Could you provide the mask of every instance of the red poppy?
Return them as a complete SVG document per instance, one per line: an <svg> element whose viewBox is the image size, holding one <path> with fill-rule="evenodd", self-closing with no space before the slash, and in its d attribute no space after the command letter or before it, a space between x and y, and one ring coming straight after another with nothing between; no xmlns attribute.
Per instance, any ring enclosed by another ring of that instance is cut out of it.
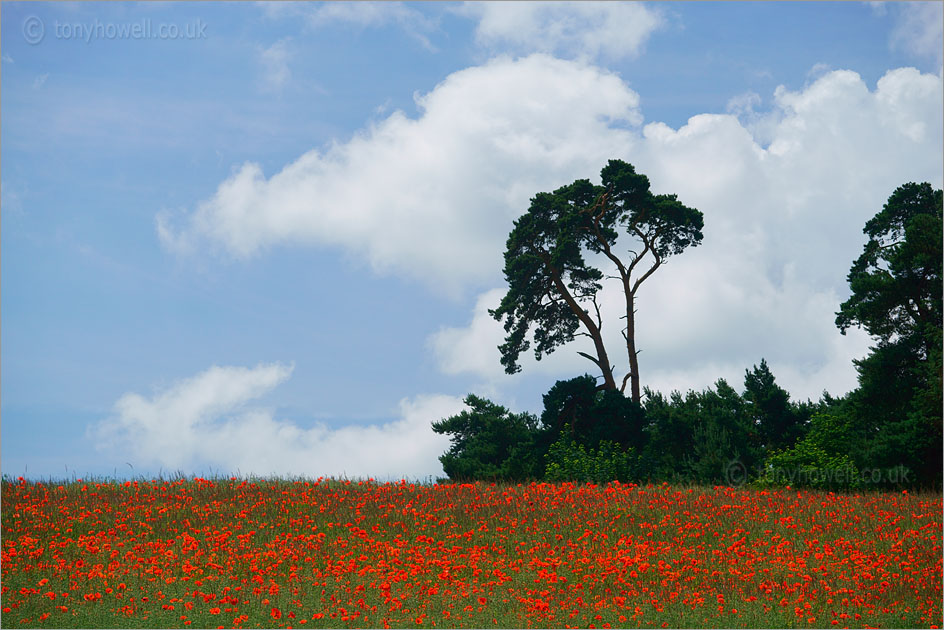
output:
<svg viewBox="0 0 944 630"><path fill-rule="evenodd" d="M431 618L457 627L720 626L744 626L761 617L776 625L941 627L941 496L927 493L871 493L852 495L805 491L676 488L666 485L489 484L433 485L279 481L267 482L180 480L133 484L90 483L86 491L4 482L0 551L2 612L28 626L63 615L55 625L84 625L112 614L127 625L200 627L179 612L219 615L236 626L249 624L248 606L270 609L269 625L320 620L360 627L413 627Z"/></svg>

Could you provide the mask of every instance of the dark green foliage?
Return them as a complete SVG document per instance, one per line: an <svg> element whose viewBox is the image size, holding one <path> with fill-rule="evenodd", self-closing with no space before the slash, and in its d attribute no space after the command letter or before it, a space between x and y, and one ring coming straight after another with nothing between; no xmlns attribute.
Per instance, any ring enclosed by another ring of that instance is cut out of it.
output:
<svg viewBox="0 0 944 630"><path fill-rule="evenodd" d="M935 329L940 329L942 316L942 190L934 191L928 183L919 184L909 183L897 189L879 213L866 223L864 231L869 238L862 254L854 263L848 276L852 296L842 304L835 323L843 332L853 325L861 326L883 344L890 344L904 338L918 337L930 345ZM927 358L929 346L922 348L922 358Z"/></svg>
<svg viewBox="0 0 944 630"><path fill-rule="evenodd" d="M696 395L692 392L685 398L677 391L672 392L668 399L659 392L654 392L647 387L644 406L647 423L646 433L648 438L642 453L642 469L647 477L654 480L664 480L682 477L685 472L682 467L686 457L690 456L694 448L694 428L698 415Z"/></svg>
<svg viewBox="0 0 944 630"><path fill-rule="evenodd" d="M515 414L485 399L470 394L463 400L470 409L432 424L433 430L441 434L450 434L453 446L440 458L445 472L451 480L496 480L519 481L539 478L543 475L542 454L534 452L537 429L537 417L527 413Z"/></svg>
<svg viewBox="0 0 944 630"><path fill-rule="evenodd" d="M686 459L691 472L691 479L701 483L722 484L726 482L728 466L734 461L739 461L746 467L753 467L757 459L757 452L754 429L750 419L748 405L723 378L716 383L716 391L707 388L698 398L699 415L694 426L693 442L694 447L690 456Z"/></svg>
<svg viewBox="0 0 944 630"><path fill-rule="evenodd" d="M908 183L898 188L890 197L882 210L866 223L864 231L869 238L859 258L853 263L848 279L852 294L841 306L835 322L843 333L851 326L860 326L876 339L870 355L855 362L859 375L859 388L849 396L850 412L864 437L865 447L858 458L873 467L906 466L914 472L917 484L940 486L942 471L942 321L942 239L942 191L933 189L929 184Z"/></svg>
<svg viewBox="0 0 944 630"><path fill-rule="evenodd" d="M789 394L777 384L765 360L762 359L760 366L753 366L752 370L745 370L745 387L744 398L755 432L761 446L768 451L776 450L794 444L803 432L803 421L809 417L808 412L791 405Z"/></svg>
<svg viewBox="0 0 944 630"><path fill-rule="evenodd" d="M509 334L501 348L501 363L509 374L520 371L519 356L530 348L530 341L526 339L527 332L532 326L535 330L535 359L552 352L560 345L573 339L581 323L581 318L590 318L586 311L573 308L572 304L581 304L594 299L601 286L603 272L585 263L575 223L580 221L579 213L575 213L567 197L572 195L570 186L551 193L540 193L534 197L529 212L518 219L508 241L505 256L505 275L510 287L498 308L490 313L499 320L506 316L505 329Z"/></svg>
<svg viewBox="0 0 944 630"><path fill-rule="evenodd" d="M557 381L547 393L543 396L544 410L540 418L543 425L553 430L556 434L561 432L566 424L572 432L576 428L581 428L584 421L589 421L590 410L594 403L597 391L595 380L590 374L572 379Z"/></svg>
<svg viewBox="0 0 944 630"><path fill-rule="evenodd" d="M909 445L910 459L913 463L912 467L919 481L939 487L942 485L942 470L944 470L944 454L941 447L944 436L944 422L942 422L942 411L944 404L942 397L942 344L944 344L944 332L939 328L930 335L928 360L916 366L915 370L919 384L915 389L907 419L909 426L901 427L901 434L908 436L918 436Z"/></svg>
<svg viewBox="0 0 944 630"><path fill-rule="evenodd" d="M740 450L727 429L712 418L698 424L695 428L693 437L694 445L692 453L684 459L688 479L696 483L712 485L725 484L727 480L727 472L732 462L740 461Z"/></svg>
<svg viewBox="0 0 944 630"><path fill-rule="evenodd" d="M504 259L509 290L492 316L505 320L506 340L500 349L507 372L518 371L518 355L531 347L526 335L532 329L537 359L582 333L592 337L597 355L585 355L603 371L603 385L590 375L559 381L546 393L540 423L532 414L510 414L506 409L471 394L466 400L471 409L433 424L435 432L452 434L452 448L440 458L450 479L619 481L671 480L712 484L744 482L830 489L878 488L884 486L942 486L942 290L942 192L926 184L899 187L864 230L870 239L848 275L852 293L837 313L836 323L842 332L859 325L877 340L868 357L856 361L859 389L838 400L825 393L819 402L794 402L778 384L765 360L746 371L742 395L723 380L701 392L661 394L647 390L641 406L633 324L635 289L669 257L701 242L702 214L679 203L675 197L651 195L648 180L623 161L611 161L602 172L602 187L581 179L552 193L536 194L528 213L515 222ZM617 388L600 333L603 324L595 301L605 275L585 261L585 252L603 256L615 265L626 296L626 339L631 371ZM621 231L635 238L638 248L627 265L612 253ZM653 259L646 271L633 277L638 262L648 255ZM631 398L622 393L629 378L633 385Z"/></svg>
<svg viewBox="0 0 944 630"><path fill-rule="evenodd" d="M894 439L887 435L894 425L905 419L910 410L916 389L920 389L921 380L916 370L915 349L906 343L895 343L873 348L871 355L856 361L860 387L849 395L850 410L862 432L869 440L867 456L877 465L890 465L897 456L895 450L882 446Z"/></svg>
<svg viewBox="0 0 944 630"><path fill-rule="evenodd" d="M595 450L605 439L624 447L641 448L645 423L643 408L616 390L598 390L593 377L586 375L570 380L558 381L544 397L544 411L541 417L542 425L554 436L560 434L566 424L572 436L579 443Z"/></svg>
<svg viewBox="0 0 944 630"><path fill-rule="evenodd" d="M915 371L918 384L915 390L915 395L911 402L912 406L912 413L931 419L940 417L941 411L944 406L944 397L942 393L942 356L944 348L944 330L937 328L928 335L929 345L928 357L926 361L916 366ZM939 422L936 426L939 434L941 429Z"/></svg>
<svg viewBox="0 0 944 630"><path fill-rule="evenodd" d="M602 185L594 187L589 180L578 180L551 193L536 194L527 213L517 219L506 243L504 274L509 287L498 308L489 312L496 320L503 321L507 336L500 348L502 364L508 373L520 371L519 356L531 348L528 332L533 330L534 354L537 361L582 333L592 339L595 355L580 352L602 371L602 389L614 390L618 387L601 332L603 325L597 299L604 273L587 262L586 252L605 256L621 283L626 300L625 336L630 370L619 387L622 392L630 379L632 400L639 402L639 375L635 337L635 297L638 286L662 265L666 258L702 242L703 217L700 211L684 206L674 195L652 195L647 177L637 173L631 164L612 159L601 172ZM621 232L631 241L615 248ZM624 261L615 253L629 250L630 257Z"/></svg>
<svg viewBox="0 0 944 630"><path fill-rule="evenodd" d="M887 468L903 466L912 471L915 482L920 485L940 486L943 462L941 457L942 429L940 386L941 365L939 348L933 349L929 361L915 360L915 349L903 343L874 347L872 354L857 362L860 387L849 395L849 409L862 436L862 450L852 454L862 467Z"/></svg>
<svg viewBox="0 0 944 630"><path fill-rule="evenodd" d="M725 483L728 465L737 460L747 469L753 469L759 459L756 432L747 402L721 378L714 387L700 393L691 391L683 398L679 392L673 392L669 400L648 390L645 408L648 425L647 429L648 439L642 458L642 467L655 479L684 479L707 483Z"/></svg>

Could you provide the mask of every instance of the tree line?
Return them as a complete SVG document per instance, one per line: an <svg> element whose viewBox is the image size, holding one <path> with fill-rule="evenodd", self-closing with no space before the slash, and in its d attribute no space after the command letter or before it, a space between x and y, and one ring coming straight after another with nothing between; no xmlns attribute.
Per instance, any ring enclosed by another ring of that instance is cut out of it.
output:
<svg viewBox="0 0 944 630"><path fill-rule="evenodd" d="M515 221L504 254L507 293L491 315L503 323L507 336L499 348L506 373L520 372L519 356L532 348L537 361L581 335L591 339L594 354L580 352L598 372L556 382L544 396L542 414L516 413L472 393L465 400L467 410L433 423L433 431L451 436L451 447L439 458L449 480L641 482L665 480L709 484L791 485L835 489L899 487L942 487L942 456L942 193L927 183L901 185L863 229L869 240L847 276L852 295L840 305L835 322L841 333L860 326L874 339L869 355L855 362L859 387L839 399L824 393L818 402L793 400L777 382L765 360L747 370L740 392L723 379L701 392L661 394L641 385L635 319L637 291L670 258L702 243L703 213L680 202L676 195L653 195L647 177L622 160L611 160L602 171L600 186L583 179L549 193L536 194L527 212ZM598 299L604 278L619 281L626 302L621 325L629 371L619 380L602 336L604 323ZM607 272L591 264L592 259L609 265Z"/></svg>

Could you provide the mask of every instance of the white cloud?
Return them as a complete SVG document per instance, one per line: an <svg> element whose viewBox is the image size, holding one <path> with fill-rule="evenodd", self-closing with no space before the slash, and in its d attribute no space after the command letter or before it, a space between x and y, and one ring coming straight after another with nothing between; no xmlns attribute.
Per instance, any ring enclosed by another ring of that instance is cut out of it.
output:
<svg viewBox="0 0 944 630"><path fill-rule="evenodd" d="M727 112L737 116L748 113L753 113L755 108L759 106L762 102L761 96L754 91L749 91L730 98L726 107Z"/></svg>
<svg viewBox="0 0 944 630"><path fill-rule="evenodd" d="M817 398L824 389L840 395L856 385L851 360L865 355L869 343L865 334L853 329L843 338L832 323L840 300L831 290L818 290L798 280L790 263L780 284L767 277L762 243L732 244L734 235L720 236L716 232L714 242L687 252L656 273L641 290L637 303L637 335L643 384L659 391L700 389L723 377L737 388L743 381L744 369L766 357L782 385L799 397ZM505 289L494 289L479 296L471 321L466 326L443 327L427 340L441 370L448 374L471 374L483 381L477 388L499 393L526 376L539 374L549 379L566 378L585 373L598 374L596 368L576 351L595 354L588 339L580 338L537 362L530 350L521 356L522 373L512 376L505 375L497 346L505 340L503 326L489 315L488 309L498 306ZM605 284L600 300L606 346L619 382L627 369L626 347L620 333L625 304L618 283ZM604 259L594 262L607 271Z"/></svg>
<svg viewBox="0 0 944 630"><path fill-rule="evenodd" d="M496 308L505 292L504 288L496 288L481 294L477 299L471 320L467 327L443 327L437 332L429 337L428 344L433 353L438 357L440 369L447 374L459 374L465 372L470 372L489 377L497 376L501 371L497 347L502 343L505 335L501 325L489 315L488 310Z"/></svg>
<svg viewBox="0 0 944 630"><path fill-rule="evenodd" d="M799 90L776 89L770 112L755 112L763 100L750 94L731 100L732 115L697 115L677 131L657 121L640 128L639 97L616 76L588 65L536 55L516 61L503 58L453 74L417 101L422 113L415 120L398 111L345 142L307 154L267 179L258 165L246 164L176 226L159 217L158 229L165 246L187 250L208 243L238 256L248 256L266 247L287 243L339 246L369 261L376 270L416 277L443 291L482 290L500 285L501 254L513 220L527 208L529 197L585 176L594 179L608 158L624 158L650 177L655 193L672 192L705 214L705 244L673 260L645 284L640 295L638 331L644 383L659 389L678 386L704 387L722 375L740 384L744 369L765 357L783 384L796 395L815 397L825 388L838 395L856 385L851 359L867 353L867 337L854 331L842 338L833 324L834 314L848 290L845 278L864 241L861 229L902 182L926 180L940 188L942 169L942 77L907 68L889 71L871 90L854 71L827 72ZM451 322L429 337L429 347L444 373L476 375L494 390L517 382L502 373L496 348L505 334L486 312L497 305L501 290L482 294L469 321ZM593 365L566 347L539 364L525 357L524 371L563 377L582 373ZM607 327L613 359L625 361L616 324ZM604 310L615 323L621 297L609 289L604 296Z"/></svg>
<svg viewBox="0 0 944 630"><path fill-rule="evenodd" d="M6 54L2 54L2 62L7 63L14 63L13 59L10 55Z"/></svg>
<svg viewBox="0 0 944 630"><path fill-rule="evenodd" d="M823 62L815 63L807 73L807 77L810 79L816 79L822 76L828 72L832 69L829 64Z"/></svg>
<svg viewBox="0 0 944 630"><path fill-rule="evenodd" d="M737 118L742 127L748 130L756 143L765 148L772 142L781 119L780 112L765 112L761 110L763 103L762 97L754 91L749 91L730 98L727 104L726 111Z"/></svg>
<svg viewBox="0 0 944 630"><path fill-rule="evenodd" d="M644 284L639 296L637 333L643 382L659 390L701 388L722 376L740 387L745 369L765 356L781 383L797 396L816 398L825 388L837 395L856 386L852 359L866 355L869 339L856 329L841 337L832 320L847 292L845 277L864 242L861 230L896 187L908 181L928 181L940 188L942 167L942 78L905 68L888 72L871 91L853 71L830 72L796 93L780 87L774 95L774 110L754 121L769 134L767 150L734 116L699 115L678 131L658 122L645 126L642 141L633 143L621 156L650 177L655 192L676 192L684 203L701 209L705 216L705 243L675 259ZM494 385L512 385L517 377L504 376L496 347L505 335L499 323L492 321L486 310L497 306L503 290L481 294L471 321L462 326L444 328L430 336L430 347L444 373L471 373ZM523 371L564 378L590 370L593 366L574 352L587 340L581 339L537 364L532 357L522 357ZM626 370L625 348L616 326L621 309L619 289L606 287L602 301L608 349L619 370ZM731 111L753 114L760 97L749 94L731 101Z"/></svg>
<svg viewBox="0 0 944 630"><path fill-rule="evenodd" d="M286 420L277 420L270 409L246 406L249 402L264 395L290 377L293 367L273 364L251 367L214 367L179 382L149 398L132 392L124 395L114 405L114 416L90 428L89 434L97 440L102 451L124 459L131 457L136 468L161 466L164 470L197 470L204 466L227 473L294 476L334 476L419 479L443 474L437 458L449 448L449 437L434 434L429 424L464 409L461 399L443 395L428 395L400 401L400 419L377 425L351 425L333 428L320 423L306 429Z"/></svg>
<svg viewBox="0 0 944 630"><path fill-rule="evenodd" d="M188 252L206 241L236 256L247 257L268 246L286 243L339 245L369 261L376 270L398 272L418 278L439 290L455 292L471 283L496 282L502 264L495 245L503 243L512 222L536 191L545 190L597 169L607 158L625 153L638 136L626 128L641 123L637 95L615 75L587 65L536 55L517 61L502 58L452 74L428 94L415 97L422 116L413 120L399 111L359 133L346 143L336 143L323 152L312 150L267 179L258 164L245 163L176 228L165 215L158 216L157 229L163 243L172 249Z"/></svg>
<svg viewBox="0 0 944 630"><path fill-rule="evenodd" d="M346 22L361 26L380 26L392 22L402 22L415 21L419 23L426 23L427 19L422 13L405 5L401 2L346 2L324 3L314 7L310 14L309 20L312 25L323 26L341 22Z"/></svg>
<svg viewBox="0 0 944 630"><path fill-rule="evenodd" d="M896 16L896 22L891 34L890 45L893 50L902 49L909 53L918 57L929 57L941 64L944 45L944 38L942 34L944 30L944 3L938 1L932 2L911 2L895 3L898 10Z"/></svg>
<svg viewBox="0 0 944 630"><path fill-rule="evenodd" d="M37 76L34 80L32 84L33 89L39 89L45 84L49 77L49 73L44 73Z"/></svg>
<svg viewBox="0 0 944 630"><path fill-rule="evenodd" d="M638 2L522 2L465 2L459 13L478 19L475 34L477 43L489 49L521 53L542 52L588 59L604 57L613 59L638 56L652 32L663 26L664 20L660 12Z"/></svg>
<svg viewBox="0 0 944 630"><path fill-rule="evenodd" d="M301 18L309 29L315 30L326 27L344 24L360 28L380 28L393 25L398 27L428 50L435 52L436 48L428 38L428 34L438 30L438 22L424 13L401 2L388 2L359 1L355 2L262 2L256 3L270 19Z"/></svg>
<svg viewBox="0 0 944 630"><path fill-rule="evenodd" d="M568 374L572 375L595 370L590 362L576 354L577 349L593 355L593 347L587 339L579 338L567 347L536 362L532 349L521 357L522 373L512 377L506 375L500 361L499 345L504 341L505 333L502 324L493 319L487 311L498 306L506 289L496 288L483 293L477 298L470 323L463 327L443 327L428 337L428 346L438 361L439 368L446 374L471 373L485 380L476 389L488 388L497 393L500 385L529 374L539 373L545 375ZM608 321L616 321L620 315L621 299L616 292L604 291L601 303L604 314ZM615 339L610 339L606 348L618 348ZM618 331L607 331L618 337Z"/></svg>
<svg viewBox="0 0 944 630"><path fill-rule="evenodd" d="M310 25L316 28L333 23L344 22L364 27L376 27L395 24L430 51L437 50L425 34L435 30L437 26L435 21L427 17L423 13L400 2L365 2L327 2L314 5L308 19Z"/></svg>
<svg viewBox="0 0 944 630"><path fill-rule="evenodd" d="M258 58L263 70L262 79L263 85L268 89L279 91L287 84L291 77L291 72L289 66L291 55L289 48L289 38L284 38L265 48L258 48Z"/></svg>

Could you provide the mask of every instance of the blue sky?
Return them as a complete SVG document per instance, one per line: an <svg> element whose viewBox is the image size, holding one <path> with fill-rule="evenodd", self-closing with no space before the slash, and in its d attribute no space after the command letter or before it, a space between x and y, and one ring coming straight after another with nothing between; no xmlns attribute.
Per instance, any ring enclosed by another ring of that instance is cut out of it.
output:
<svg viewBox="0 0 944 630"><path fill-rule="evenodd" d="M843 393L856 385L852 359L866 354L869 340L856 330L842 337L831 321L847 291L845 275L864 242L860 229L898 185L912 180L942 186L941 3L481 3L257 3L9 3L3 3L0 107L2 160L2 473L35 477L97 474L228 473L436 477L446 441L429 430L429 422L459 411L465 393L482 393L516 410L541 411L541 396L556 380L581 374L593 367L568 347L510 377L497 362L501 328L486 315L502 294L501 258L509 229L532 195L584 177L595 178L608 158L624 158L649 176L656 192L673 192L705 213L705 242L651 278L641 296L638 335L643 383L659 391L701 389L722 376L740 388L744 369L766 357L779 381L798 399Z"/></svg>

